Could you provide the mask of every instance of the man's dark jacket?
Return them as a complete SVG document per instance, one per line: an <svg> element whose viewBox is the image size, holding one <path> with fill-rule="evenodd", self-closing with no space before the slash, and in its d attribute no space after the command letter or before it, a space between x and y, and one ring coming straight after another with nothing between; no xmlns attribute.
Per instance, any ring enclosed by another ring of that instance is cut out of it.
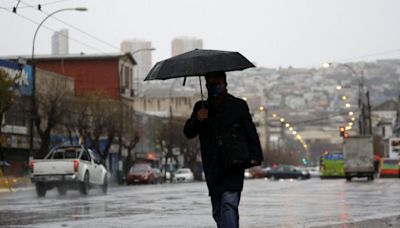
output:
<svg viewBox="0 0 400 228"><path fill-rule="evenodd" d="M183 130L187 138L193 138L199 135L203 167L209 191L209 195L216 195L228 191L241 191L243 188L244 172L243 168L224 168L218 148L216 137L218 129L225 129L230 127L235 124L240 124L247 139L250 151L250 156L251 160L255 160L260 162L263 160L260 142L246 102L227 93L222 101L216 108L208 101L200 101L195 104L191 118L187 120ZM209 110L209 118L200 122L197 118L197 113L203 106Z"/></svg>

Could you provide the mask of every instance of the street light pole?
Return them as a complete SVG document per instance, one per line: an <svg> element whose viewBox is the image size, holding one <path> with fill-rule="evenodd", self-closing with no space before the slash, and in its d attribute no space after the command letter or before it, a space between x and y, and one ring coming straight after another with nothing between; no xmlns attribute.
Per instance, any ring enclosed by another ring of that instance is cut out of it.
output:
<svg viewBox="0 0 400 228"><path fill-rule="evenodd" d="M362 69L360 73L360 78L358 78L358 85L359 89L358 94L358 106L361 112L361 116L359 119L359 129L360 135L365 135L367 127L366 126L366 115L365 111L364 92L364 72ZM351 71L353 75L357 76L358 74L351 66L345 63L343 63L339 65L341 65L345 67Z"/></svg>
<svg viewBox="0 0 400 228"><path fill-rule="evenodd" d="M371 116L369 104L369 93L367 92L368 115L367 116L365 111L364 90L364 69L362 69L358 74L354 69L354 68L349 65L345 63L338 63L337 65L346 67L346 68L350 70L354 76L360 75L360 78L356 78L358 79L358 85L359 89L358 94L358 106L361 113L360 115L359 122L359 131L360 135L372 134L372 126L368 126L368 133L367 130L367 123L366 119L369 118L368 125L371 125ZM332 67L333 63L326 63L322 66L326 68Z"/></svg>
<svg viewBox="0 0 400 228"><path fill-rule="evenodd" d="M155 48L141 48L143 49L139 49L132 52L131 53L132 56L137 53L139 52L146 51L153 51L157 49Z"/></svg>
<svg viewBox="0 0 400 228"><path fill-rule="evenodd" d="M134 73L136 76L137 80L134 80L134 88L137 93L140 94L139 91L139 85L141 80L140 77L139 72L140 74L140 70L138 65L137 65L133 67L135 69ZM131 52L129 53L133 56L138 53L140 52L147 51L154 51L157 49L155 48L142 48ZM140 62L142 62L141 60Z"/></svg>
<svg viewBox="0 0 400 228"><path fill-rule="evenodd" d="M32 84L31 105L31 113L29 125L30 137L29 147L30 149L30 155L33 156L34 144L33 146L34 136L34 121L37 117L36 116L37 111L36 98L35 94L36 92L36 69L34 57L35 51L35 45L36 37L40 28L45 21L52 16L60 12L73 10L76 11L87 11L87 8L82 7L78 7L76 8L65 8L57 10L47 15L39 24L35 31L32 43L32 53L31 57L32 73Z"/></svg>

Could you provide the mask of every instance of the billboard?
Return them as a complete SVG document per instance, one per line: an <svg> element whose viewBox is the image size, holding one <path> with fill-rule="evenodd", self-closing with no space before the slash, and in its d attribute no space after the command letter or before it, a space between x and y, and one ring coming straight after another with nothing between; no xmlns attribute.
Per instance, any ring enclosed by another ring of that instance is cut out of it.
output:
<svg viewBox="0 0 400 228"><path fill-rule="evenodd" d="M17 81L15 87L21 95L26 96L31 96L32 92L32 83L33 79L32 72L32 68L30 65L24 64L18 64L18 63L0 59L0 68L4 70L8 73L11 78L15 78L17 75L21 74L21 76Z"/></svg>

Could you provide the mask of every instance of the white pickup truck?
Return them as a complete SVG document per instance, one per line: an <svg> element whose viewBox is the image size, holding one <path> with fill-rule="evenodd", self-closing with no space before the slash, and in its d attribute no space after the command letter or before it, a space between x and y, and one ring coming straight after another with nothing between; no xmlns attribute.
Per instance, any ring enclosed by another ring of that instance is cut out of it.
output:
<svg viewBox="0 0 400 228"><path fill-rule="evenodd" d="M104 166L91 150L80 146L61 146L53 148L43 159L32 160L30 164L32 172L31 177L32 182L35 183L37 195L40 197L45 197L46 191L56 187L60 195L65 195L67 190L72 189L78 189L83 195L87 195L89 190L94 185L100 185L103 193L106 194L108 186L107 171Z"/></svg>

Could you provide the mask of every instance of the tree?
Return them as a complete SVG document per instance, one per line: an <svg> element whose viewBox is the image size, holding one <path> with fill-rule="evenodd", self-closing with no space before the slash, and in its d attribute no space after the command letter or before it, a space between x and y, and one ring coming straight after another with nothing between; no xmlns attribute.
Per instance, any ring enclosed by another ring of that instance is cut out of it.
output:
<svg viewBox="0 0 400 228"><path fill-rule="evenodd" d="M184 160L185 166L190 168L194 173L195 179L197 180L201 180L201 172L199 172L198 168L199 166L198 159L201 153L200 152L200 143L198 137L195 138L190 140L186 138L182 140L181 149L182 152L183 150Z"/></svg>
<svg viewBox="0 0 400 228"><path fill-rule="evenodd" d="M13 90L14 85L15 86L19 76L12 78L9 75L5 70L0 68L0 137L1 135L1 125L3 122L3 117L5 112L10 109L14 102L15 94ZM0 147L2 146L1 143L1 139L0 142Z"/></svg>
<svg viewBox="0 0 400 228"><path fill-rule="evenodd" d="M200 154L200 145L198 139L192 139L190 140L186 138L183 132L183 128L185 123L185 118L173 117L175 118L171 118L163 120L158 130L158 136L157 134L158 141L162 141L165 143L160 143L163 147L163 151L165 151L165 163L171 158L175 160L178 164L178 159L176 155L173 154L173 148L179 148L181 153L184 157L184 166L190 168L195 174L198 179L201 178L201 173L197 173L198 158Z"/></svg>
<svg viewBox="0 0 400 228"><path fill-rule="evenodd" d="M114 100L109 97L105 94L100 92L90 92L77 96L72 102L74 107L71 113L66 118L67 121L65 125L70 132L77 132L80 139L81 143L88 143L101 157L104 163L106 161L109 154L109 150L117 135L120 135L123 107L122 102ZM100 146L103 142L104 147Z"/></svg>
<svg viewBox="0 0 400 228"><path fill-rule="evenodd" d="M12 78L9 75L6 71L0 68L0 149L2 146L2 134L1 129L3 121L3 117L5 112L10 109L14 102L14 99L15 95L13 90L11 89L15 86L17 79L18 81L19 76ZM0 160L4 160L4 157L0 157ZM5 170L0 170L3 174ZM0 153L1 156L3 156L3 153Z"/></svg>
<svg viewBox="0 0 400 228"><path fill-rule="evenodd" d="M119 153L119 157L122 158L122 147L126 149L127 151L127 156L123 161L123 172L126 174L131 166L132 156L132 152L133 150L136 146L139 141L140 138L139 133L140 129L137 125L138 122L136 114L132 111L127 111L129 110L125 109L123 111L123 118L122 125L120 128L121 130L118 135L120 147Z"/></svg>
<svg viewBox="0 0 400 228"><path fill-rule="evenodd" d="M64 124L67 130L69 139L71 145L73 144L73 140L72 135L75 134L79 137L80 144L86 141L90 132L90 111L91 109L90 104L90 100L85 96L75 96L70 100L69 104L71 108L65 115Z"/></svg>
<svg viewBox="0 0 400 228"><path fill-rule="evenodd" d="M36 94L36 98L33 105L34 115L34 123L36 127L36 130L40 138L40 148L38 152L33 156L36 158L40 158L44 157L47 153L49 148L50 138L51 133L56 127L62 123L65 118L65 113L68 113L70 110L70 106L68 105L73 95L73 91L67 89L62 81L56 80L49 80L47 86L40 91Z"/></svg>
<svg viewBox="0 0 400 228"><path fill-rule="evenodd" d="M92 145L101 156L104 162L107 159L109 152L110 147L119 131L122 114L122 102L113 100L109 98L99 97L99 99L92 104L97 104L95 109L92 105L91 115L92 119L91 124L91 132L90 137ZM105 145L103 150L101 150L100 145L100 137L106 136Z"/></svg>

